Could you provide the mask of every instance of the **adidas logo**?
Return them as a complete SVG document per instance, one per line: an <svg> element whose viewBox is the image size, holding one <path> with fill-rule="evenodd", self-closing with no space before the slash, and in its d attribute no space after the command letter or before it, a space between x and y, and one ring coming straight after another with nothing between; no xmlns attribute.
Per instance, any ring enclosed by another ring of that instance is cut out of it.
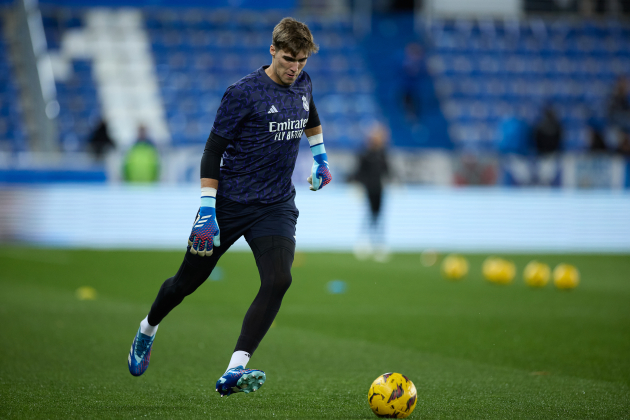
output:
<svg viewBox="0 0 630 420"><path fill-rule="evenodd" d="M276 105L272 105L269 110L268 113L277 113L278 111L275 106Z"/></svg>

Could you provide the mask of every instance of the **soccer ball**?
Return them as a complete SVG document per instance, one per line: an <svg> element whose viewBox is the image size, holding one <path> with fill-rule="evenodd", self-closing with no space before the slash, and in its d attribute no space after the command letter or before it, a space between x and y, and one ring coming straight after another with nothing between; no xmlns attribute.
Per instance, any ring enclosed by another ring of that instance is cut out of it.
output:
<svg viewBox="0 0 630 420"><path fill-rule="evenodd" d="M485 278L489 281L500 284L507 284L511 283L515 275L516 269L514 263L501 258L493 257L488 257L484 262L482 266L482 272Z"/></svg>
<svg viewBox="0 0 630 420"><path fill-rule="evenodd" d="M467 260L463 257L459 255L451 254L446 256L442 263L442 272L445 277L449 279L456 280L460 279L467 274L469 267Z"/></svg>
<svg viewBox="0 0 630 420"><path fill-rule="evenodd" d="M548 265L534 260L529 263L526 266L523 273L523 277L526 284L531 287L543 287L549 282L550 276L550 269Z"/></svg>
<svg viewBox="0 0 630 420"><path fill-rule="evenodd" d="M553 273L554 283L557 288L566 290L575 288L579 284L580 278L579 272L576 267L568 264L560 264L555 267Z"/></svg>
<svg viewBox="0 0 630 420"><path fill-rule="evenodd" d="M371 385L368 394L368 401L372 410L378 417L385 418L407 418L413 411L417 402L417 392L413 383L404 375L397 373L387 373L378 377Z"/></svg>

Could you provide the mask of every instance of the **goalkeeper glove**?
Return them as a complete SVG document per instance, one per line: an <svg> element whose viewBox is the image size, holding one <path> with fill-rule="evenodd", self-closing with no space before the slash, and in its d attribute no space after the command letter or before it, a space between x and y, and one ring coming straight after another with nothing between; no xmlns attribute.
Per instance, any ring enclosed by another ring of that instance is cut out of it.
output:
<svg viewBox="0 0 630 420"><path fill-rule="evenodd" d="M307 179L307 180L311 185L309 190L316 191L322 188L330 182L332 178L332 176L329 169L327 156L323 142L323 136L321 133L307 138L314 158L311 174Z"/></svg>
<svg viewBox="0 0 630 420"><path fill-rule="evenodd" d="M202 188L201 203L199 210L188 241L191 253L201 256L211 256L213 252L213 246L220 246L220 231L216 219L216 212L215 207L217 190L213 188Z"/></svg>

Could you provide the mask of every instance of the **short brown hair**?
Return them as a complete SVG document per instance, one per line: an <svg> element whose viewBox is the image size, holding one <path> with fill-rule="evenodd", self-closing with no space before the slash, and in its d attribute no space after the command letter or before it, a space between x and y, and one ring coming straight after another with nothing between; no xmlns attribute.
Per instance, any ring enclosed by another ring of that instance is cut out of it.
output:
<svg viewBox="0 0 630 420"><path fill-rule="evenodd" d="M318 51L319 47L314 43L313 36L307 25L290 17L284 17L275 27L272 34L272 43L276 49L289 52L296 57L301 51L309 56Z"/></svg>

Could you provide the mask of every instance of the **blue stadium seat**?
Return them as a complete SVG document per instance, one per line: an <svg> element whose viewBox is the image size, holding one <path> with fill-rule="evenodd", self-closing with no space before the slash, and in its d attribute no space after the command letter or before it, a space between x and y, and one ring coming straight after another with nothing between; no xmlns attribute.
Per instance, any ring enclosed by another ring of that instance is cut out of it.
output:
<svg viewBox="0 0 630 420"><path fill-rule="evenodd" d="M60 30L56 25L51 27L44 27L44 31L48 49L51 50L58 50L60 47Z"/></svg>
<svg viewBox="0 0 630 420"><path fill-rule="evenodd" d="M270 31L282 17L277 11L255 12L219 10L203 16L185 11L171 11L167 13L159 9L148 9L144 12L166 113L174 144L186 144L204 142L225 89L240 78L262 65L269 64L270 58L266 51L270 41ZM317 41L322 47L321 53L311 58L306 71L311 75L315 89L315 99L322 116L334 114L325 110L329 94L347 96L334 99L344 112L341 116L348 122L366 118L374 119L377 109L374 93L374 83L357 44L353 36L349 22L336 18L330 19L316 18L311 27ZM358 140L344 131L340 143L352 144Z"/></svg>
<svg viewBox="0 0 630 420"><path fill-rule="evenodd" d="M566 20L551 22L531 20L523 24L512 25L460 20L452 22L434 22L427 30L433 42L433 47L428 53L428 60L437 90L443 102L445 114L461 142L477 142L486 135L479 134L496 125L503 115L514 112L532 121L545 102L552 100L565 105L562 116L563 124L582 127L590 114L585 105L605 110L607 97L616 77L621 74L630 74L630 35L622 24L602 21L587 21L577 25ZM575 129L566 137L571 147L584 147L583 130Z"/></svg>
<svg viewBox="0 0 630 420"><path fill-rule="evenodd" d="M80 11L76 11L71 15L64 19L63 23L63 27L67 29L82 27L83 25L81 13Z"/></svg>

